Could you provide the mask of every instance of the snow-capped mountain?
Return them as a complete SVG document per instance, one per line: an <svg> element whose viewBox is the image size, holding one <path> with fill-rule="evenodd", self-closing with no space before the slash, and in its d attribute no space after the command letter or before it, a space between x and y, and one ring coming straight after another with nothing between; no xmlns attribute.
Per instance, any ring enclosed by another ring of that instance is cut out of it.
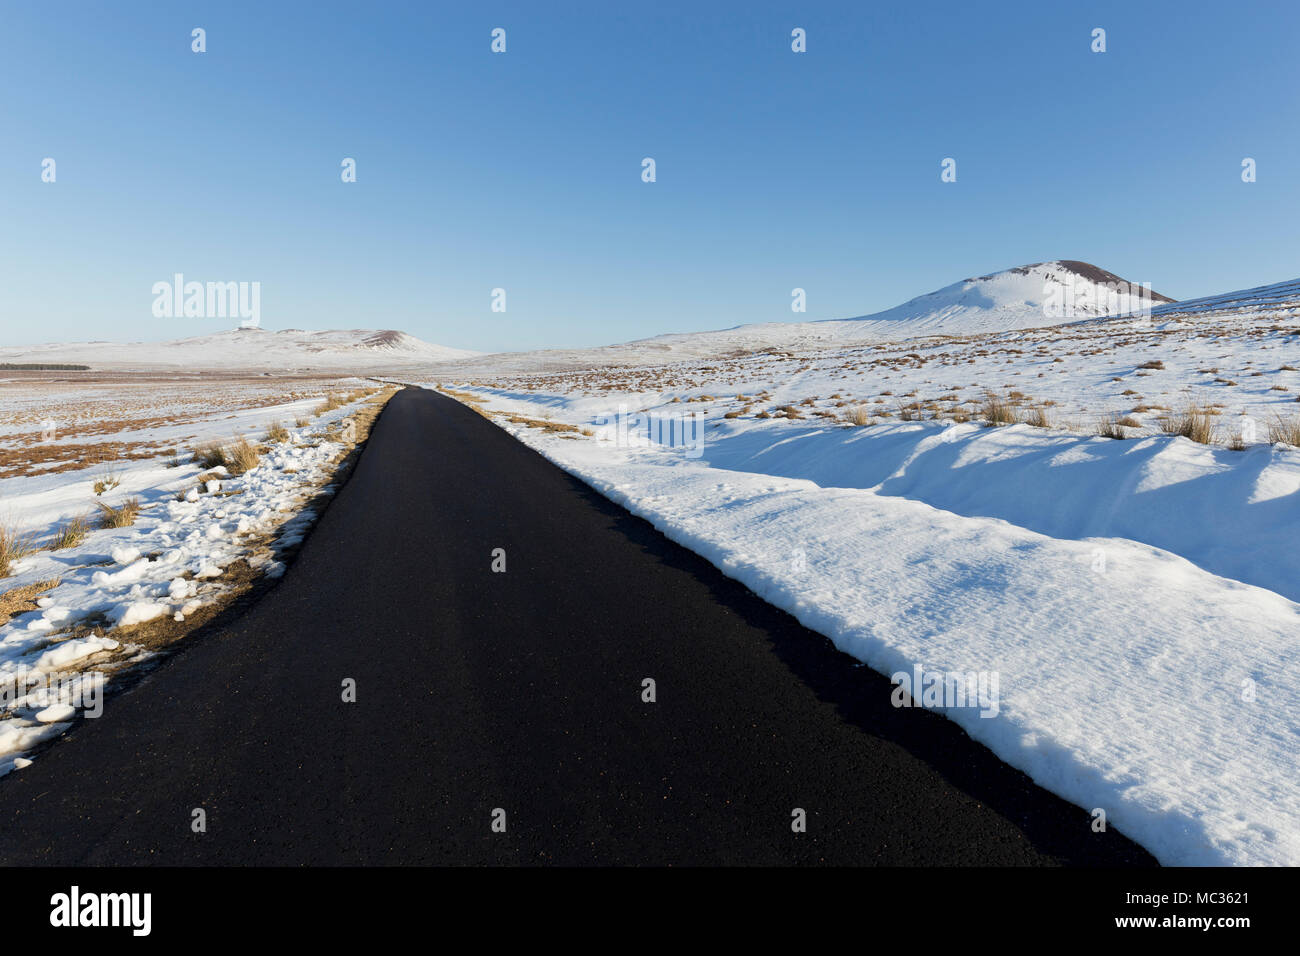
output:
<svg viewBox="0 0 1300 956"><path fill-rule="evenodd" d="M760 341L764 344L801 346L846 344L850 342L897 339L928 335L962 335L1055 325L1074 320L1129 313L1174 300L1090 264L1071 259L1027 265L961 281L910 300L891 309L865 316L812 322L745 325L704 335ZM648 342L669 340L675 336L661 336Z"/></svg>
<svg viewBox="0 0 1300 956"><path fill-rule="evenodd" d="M882 312L854 318L805 322L748 324L715 331L667 334L621 344L596 348L495 355L466 363L466 370L542 370L607 365L634 365L711 358L770 348L822 348L934 335L964 335L1065 324L1079 320L1133 312L1175 301L1086 262L1064 260L1031 264L957 282Z"/></svg>
<svg viewBox="0 0 1300 956"><path fill-rule="evenodd" d="M427 343L403 332L392 330L269 331L255 327L218 332L203 336L156 343L119 343L97 342L0 348L0 363L85 364L95 369L254 370L272 370L285 373L322 371L337 372L376 372L473 357L476 353Z"/></svg>
<svg viewBox="0 0 1300 956"><path fill-rule="evenodd" d="M892 309L860 318L816 323L842 335L860 335L864 338L892 338L934 334L968 334L1047 326L1065 321L1131 313L1175 300L1085 262L1062 260L1023 266L975 278L969 278L911 300Z"/></svg>

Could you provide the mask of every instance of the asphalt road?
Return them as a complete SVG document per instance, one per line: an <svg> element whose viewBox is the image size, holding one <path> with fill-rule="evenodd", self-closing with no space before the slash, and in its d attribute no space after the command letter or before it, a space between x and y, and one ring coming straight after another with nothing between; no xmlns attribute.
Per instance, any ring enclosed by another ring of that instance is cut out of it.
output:
<svg viewBox="0 0 1300 956"><path fill-rule="evenodd" d="M1093 834L1088 814L1042 791L938 715L890 706L890 683L549 463L477 414L437 394L407 389L384 410L357 465L281 582L231 625L196 638L133 688L109 699L102 718L83 722L26 768L0 780L0 862L4 864L1052 864L1151 864L1151 857L1116 832ZM506 550L506 573L491 571L495 548ZM656 681L656 703L642 702L644 678ZM806 811L806 833L791 830L796 807ZM344 679L356 681L356 702L343 702ZM197 807L206 813L206 833L191 828ZM497 808L505 811L505 832L491 827Z"/></svg>

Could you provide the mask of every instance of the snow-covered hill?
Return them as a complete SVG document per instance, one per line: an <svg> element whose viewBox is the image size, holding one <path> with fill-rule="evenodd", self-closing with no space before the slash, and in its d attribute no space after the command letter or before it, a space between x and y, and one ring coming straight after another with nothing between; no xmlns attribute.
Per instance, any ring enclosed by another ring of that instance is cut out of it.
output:
<svg viewBox="0 0 1300 956"><path fill-rule="evenodd" d="M1057 325L1102 316L1129 313L1174 301L1088 263L1064 260L1022 266L979 277L965 279L880 313L848 319L750 324L708 332L673 333L600 348L553 350L485 356L464 365L464 371L493 372L557 371L585 367L650 364L721 357L768 348L799 349L834 347L935 335L964 335Z"/></svg>
<svg viewBox="0 0 1300 956"><path fill-rule="evenodd" d="M812 324L840 341L901 338L935 334L962 335L1055 325L1062 321L1128 313L1174 300L1088 263L1066 260L1022 266L980 277L963 280L880 313L846 320L828 320Z"/></svg>
<svg viewBox="0 0 1300 956"><path fill-rule="evenodd" d="M1160 318L1168 318L1185 316L1196 317L1208 315L1275 315L1280 318L1293 317L1300 314L1300 278L1243 290L1165 304L1154 308L1153 315Z"/></svg>
<svg viewBox="0 0 1300 956"><path fill-rule="evenodd" d="M477 353L427 343L397 330L274 331L251 328L224 331L204 336L154 343L122 343L98 342L12 347L0 347L0 363L84 364L98 370L272 370L285 373L308 372L362 373L407 368L472 357Z"/></svg>

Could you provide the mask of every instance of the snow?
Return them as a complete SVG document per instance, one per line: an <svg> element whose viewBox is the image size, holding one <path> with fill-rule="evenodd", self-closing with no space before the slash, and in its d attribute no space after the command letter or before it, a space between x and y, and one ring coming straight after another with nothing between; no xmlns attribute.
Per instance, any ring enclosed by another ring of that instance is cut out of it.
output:
<svg viewBox="0 0 1300 956"><path fill-rule="evenodd" d="M153 620L168 613L170 609L168 605L154 602L141 600L141 601L128 602L119 606L114 615L118 626L125 627Z"/></svg>
<svg viewBox="0 0 1300 956"><path fill-rule="evenodd" d="M40 723L48 724L62 722L71 720L77 713L76 708L69 704L54 704L36 713L33 719Z"/></svg>
<svg viewBox="0 0 1300 956"><path fill-rule="evenodd" d="M34 672L45 673L59 670L99 652L116 650L119 646L119 642L111 638L99 636L94 636L89 638L68 640L43 653L31 663L30 668ZM6 672L6 677L12 677L14 672ZM19 671L20 676L25 676Z"/></svg>
<svg viewBox="0 0 1300 956"><path fill-rule="evenodd" d="M0 363L86 364L97 370L215 369L244 371L272 370L279 374L328 371L358 374L472 357L478 353L424 342L404 333L388 330L271 331L259 328L244 328L158 343L115 343L101 342L0 347Z"/></svg>
<svg viewBox="0 0 1300 956"><path fill-rule="evenodd" d="M1093 317L1137 312L1165 299L1156 292L1151 297L1137 284L1132 291L1110 296L1111 282L1130 289L1126 281L1082 262L1056 261L1018 267L988 276L968 278L879 313L851 318L757 323L703 332L671 333L620 344L584 349L549 349L523 353L502 353L440 362L439 376L463 381L478 375L643 365L688 360L715 359L765 349L817 349L924 337L965 335L1062 325ZM1069 297L1070 314L1056 314L1057 300Z"/></svg>
<svg viewBox="0 0 1300 956"><path fill-rule="evenodd" d="M1300 456L1295 451L1262 443L1242 452L1203 447L1184 438L1154 437L1128 442L1044 430L1021 424L992 429L979 425L902 422L863 429L790 422L773 443L773 427L756 421L723 422L708 433L706 457L715 468L809 479L824 487L860 488L921 501L960 515L998 518L1058 538L1121 537L1150 544L1184 557L1217 574L1265 587L1300 602L1300 549L1293 548L1295 504L1286 499L1300 488Z"/></svg>

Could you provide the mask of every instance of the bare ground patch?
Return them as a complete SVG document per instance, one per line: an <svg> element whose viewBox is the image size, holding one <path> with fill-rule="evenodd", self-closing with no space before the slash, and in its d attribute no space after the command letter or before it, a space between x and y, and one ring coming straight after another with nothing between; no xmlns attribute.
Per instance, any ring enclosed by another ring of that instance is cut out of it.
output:
<svg viewBox="0 0 1300 956"><path fill-rule="evenodd" d="M50 579L10 589L0 594L0 625L7 623L13 616L37 609L36 598L41 594L54 588L60 583L58 579Z"/></svg>

